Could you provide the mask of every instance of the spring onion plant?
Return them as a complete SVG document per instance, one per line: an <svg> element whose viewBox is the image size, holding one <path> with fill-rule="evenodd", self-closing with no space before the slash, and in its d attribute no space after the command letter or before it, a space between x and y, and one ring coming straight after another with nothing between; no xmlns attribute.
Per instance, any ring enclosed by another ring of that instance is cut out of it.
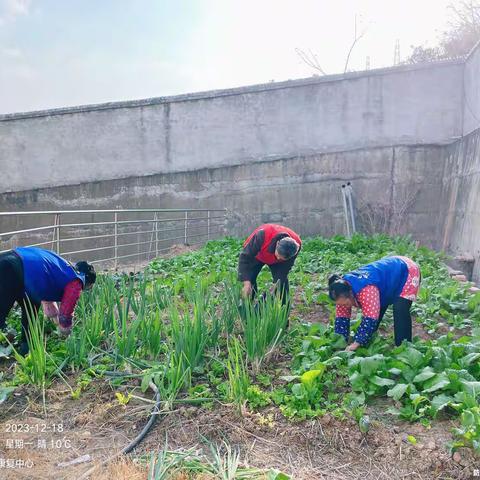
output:
<svg viewBox="0 0 480 480"><path fill-rule="evenodd" d="M236 321L239 316L239 311L238 307L241 301L240 288L240 284L233 279L224 282L223 287L223 293L221 297L222 308L221 321L223 330L227 336L231 335L235 328Z"/></svg>
<svg viewBox="0 0 480 480"><path fill-rule="evenodd" d="M247 398L247 392L250 382L246 362L244 358L244 353L240 341L236 338L231 340L228 346L228 357L226 362L228 382L228 396L236 405L240 413L242 412Z"/></svg>
<svg viewBox="0 0 480 480"><path fill-rule="evenodd" d="M283 305L278 295L268 295L256 302L248 300L244 302L243 314L243 335L248 358L254 373L258 373L261 365L265 358L269 356L282 339L288 326L288 319L289 309L288 305Z"/></svg>
<svg viewBox="0 0 480 480"><path fill-rule="evenodd" d="M208 333L205 316L205 311L201 305L194 304L193 309L193 313L188 312L180 313L178 309L173 305L170 309L171 335L176 354L184 357L192 372L199 368L203 360L204 353L208 340Z"/></svg>

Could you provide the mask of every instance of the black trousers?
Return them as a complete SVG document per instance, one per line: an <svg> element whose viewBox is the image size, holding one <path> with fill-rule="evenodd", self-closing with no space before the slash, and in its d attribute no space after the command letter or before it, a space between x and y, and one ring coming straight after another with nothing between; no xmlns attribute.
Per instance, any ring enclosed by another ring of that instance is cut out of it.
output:
<svg viewBox="0 0 480 480"><path fill-rule="evenodd" d="M394 330L394 335L395 343L398 347L404 341L402 340L412 341L412 321L410 311L412 301L400 297L399 296L393 304ZM385 313L388 307L389 306L381 307L377 328Z"/></svg>
<svg viewBox="0 0 480 480"><path fill-rule="evenodd" d="M271 272L273 281L281 296L282 304L286 304L288 298L289 290L288 274L293 264L294 263L290 261L269 265L269 268ZM249 279L252 284L252 298L257 294L257 278L261 270L265 264L257 261L252 267L251 274Z"/></svg>
<svg viewBox="0 0 480 480"><path fill-rule="evenodd" d="M27 340L27 336L29 329L29 315L31 319L37 314L40 304L31 301L26 297L24 289L24 279L23 264L21 259L14 251L11 251L0 254L0 329L4 329L6 325L6 319L15 302L20 305L22 313L22 341L21 350L25 349Z"/></svg>

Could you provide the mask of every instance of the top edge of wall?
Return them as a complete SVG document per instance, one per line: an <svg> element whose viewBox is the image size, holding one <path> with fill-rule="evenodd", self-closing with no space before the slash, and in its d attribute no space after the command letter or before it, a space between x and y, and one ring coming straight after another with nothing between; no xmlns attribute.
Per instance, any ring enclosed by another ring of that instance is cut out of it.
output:
<svg viewBox="0 0 480 480"><path fill-rule="evenodd" d="M265 83L226 89L222 89L175 95L134 100L109 102L96 104L90 104L26 112L0 114L0 122L58 115L64 115L94 111L127 108L134 108L162 104L200 100L273 90L299 87L318 84L376 76L380 76L402 72L421 70L463 64L478 46L479 42L472 49L467 56L451 59L441 60L419 64L395 66L362 71L311 77L299 79Z"/></svg>
<svg viewBox="0 0 480 480"><path fill-rule="evenodd" d="M466 63L480 47L480 38L474 45L471 49L466 55L465 57L465 61Z"/></svg>

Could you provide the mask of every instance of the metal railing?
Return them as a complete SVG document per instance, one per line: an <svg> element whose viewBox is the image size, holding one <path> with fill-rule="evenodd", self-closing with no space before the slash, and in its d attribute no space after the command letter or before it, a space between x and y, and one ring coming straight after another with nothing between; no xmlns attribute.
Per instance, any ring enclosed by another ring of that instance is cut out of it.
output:
<svg viewBox="0 0 480 480"><path fill-rule="evenodd" d="M223 234L226 215L226 209L112 209L110 210L74 210L52 211L0 212L0 253L22 246L36 246L50 249L72 261L86 259L93 263L103 264L105 268L111 267L116 268L128 261L140 262L150 260L170 250L173 245L198 245Z"/></svg>

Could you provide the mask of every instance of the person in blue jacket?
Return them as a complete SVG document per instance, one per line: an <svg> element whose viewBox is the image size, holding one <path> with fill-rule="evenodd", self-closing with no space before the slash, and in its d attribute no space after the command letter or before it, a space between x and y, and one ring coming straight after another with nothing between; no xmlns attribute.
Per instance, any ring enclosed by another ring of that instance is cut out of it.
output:
<svg viewBox="0 0 480 480"><path fill-rule="evenodd" d="M417 298L421 277L420 268L416 263L407 257L395 256L389 256L364 266L342 276L333 274L329 279L329 296L336 304L335 332L344 336L348 343L350 336L350 323L352 307L360 308L362 312L362 321L356 332L352 343L347 346L347 350L354 350L369 343L389 305L393 305L395 345L400 345L404 340L411 341L412 337L412 324L410 309L413 301Z"/></svg>
<svg viewBox="0 0 480 480"><path fill-rule="evenodd" d="M22 247L0 254L0 329L4 329L6 325L6 317L16 301L22 309L22 334L19 353L24 354L28 353L28 345L27 340L29 329L29 320L35 318L42 302L48 311L48 316L55 318L62 333L69 334L72 327L72 318L74 309L82 290L90 288L96 281L95 267L84 261L79 262L74 266L52 251L34 247ZM55 302L62 302L59 311Z"/></svg>

